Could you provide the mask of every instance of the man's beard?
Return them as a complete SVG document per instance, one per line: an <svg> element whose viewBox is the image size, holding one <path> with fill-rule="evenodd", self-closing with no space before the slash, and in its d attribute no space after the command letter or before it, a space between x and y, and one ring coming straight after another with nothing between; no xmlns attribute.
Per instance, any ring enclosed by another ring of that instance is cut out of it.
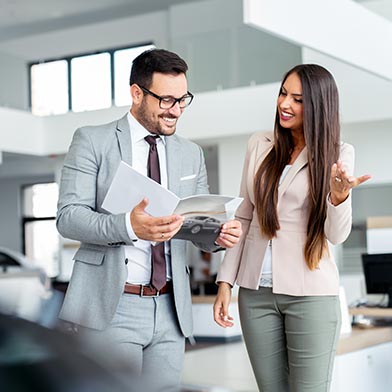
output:
<svg viewBox="0 0 392 392"><path fill-rule="evenodd" d="M174 134L177 127L169 128L169 132L164 130L161 125L159 121L159 117L155 120L151 119L151 116L149 115L147 105L144 98L140 106L140 107L136 113L137 119L141 125L151 133L153 134L167 136ZM173 116L169 114L164 117L173 118Z"/></svg>

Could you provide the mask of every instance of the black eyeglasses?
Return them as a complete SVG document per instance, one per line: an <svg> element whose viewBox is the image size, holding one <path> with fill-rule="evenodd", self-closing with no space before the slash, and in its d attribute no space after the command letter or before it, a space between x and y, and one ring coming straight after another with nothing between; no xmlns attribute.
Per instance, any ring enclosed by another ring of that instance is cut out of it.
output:
<svg viewBox="0 0 392 392"><path fill-rule="evenodd" d="M146 88L141 86L139 86L143 92L144 92L150 95L159 100L159 105L161 109L166 109L164 110L170 109L175 106L176 103L178 102L181 109L185 108L190 105L194 97L193 94L188 91L187 94L179 98L175 98L171 96L160 96L152 92Z"/></svg>

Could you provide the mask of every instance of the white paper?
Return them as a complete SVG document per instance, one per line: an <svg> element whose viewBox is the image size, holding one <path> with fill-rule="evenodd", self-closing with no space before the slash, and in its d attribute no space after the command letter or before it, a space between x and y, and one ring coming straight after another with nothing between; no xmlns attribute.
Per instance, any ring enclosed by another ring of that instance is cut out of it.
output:
<svg viewBox="0 0 392 392"><path fill-rule="evenodd" d="M238 197L205 194L192 196L181 199L172 192L156 182L138 172L125 162L121 161L113 180L102 204L102 208L113 214L130 212L143 198L147 197L150 200L146 210L151 216L165 216L175 214L190 216L191 215L211 215L224 220L231 219L239 205L243 199Z"/></svg>
<svg viewBox="0 0 392 392"><path fill-rule="evenodd" d="M146 208L146 212L153 216L164 216L171 215L180 200L176 195L153 180L145 176L138 172L125 162L121 161L101 207L114 214L129 212L146 197L150 200Z"/></svg>

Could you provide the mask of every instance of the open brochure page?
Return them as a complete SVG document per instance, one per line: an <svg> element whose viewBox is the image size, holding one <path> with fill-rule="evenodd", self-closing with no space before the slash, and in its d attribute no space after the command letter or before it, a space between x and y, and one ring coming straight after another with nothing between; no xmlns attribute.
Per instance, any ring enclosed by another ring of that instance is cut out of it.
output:
<svg viewBox="0 0 392 392"><path fill-rule="evenodd" d="M145 196L150 200L146 210L151 216L165 216L175 214L183 215L185 219L183 226L174 238L189 240L197 242L214 242L218 235L222 224L228 220L233 218L236 210L242 201L243 198L210 194L195 195L181 199L169 190L140 173L124 162L120 162L118 169L102 204L102 208L114 214L130 212Z"/></svg>
<svg viewBox="0 0 392 392"><path fill-rule="evenodd" d="M199 194L180 199L177 206L174 211L174 213L186 216L194 215L207 214L207 215L226 220L232 218L235 211L241 202L243 198L212 194Z"/></svg>
<svg viewBox="0 0 392 392"><path fill-rule="evenodd" d="M219 235L221 225L228 220L233 218L236 210L242 201L243 198L217 195L197 195L188 197L180 200L175 212L179 214L184 215L185 219L180 231L173 238L206 243L213 243Z"/></svg>

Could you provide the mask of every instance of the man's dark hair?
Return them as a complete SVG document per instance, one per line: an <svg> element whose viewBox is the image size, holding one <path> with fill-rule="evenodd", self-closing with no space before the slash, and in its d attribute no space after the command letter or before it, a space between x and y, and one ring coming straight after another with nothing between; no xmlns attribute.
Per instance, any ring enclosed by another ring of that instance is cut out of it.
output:
<svg viewBox="0 0 392 392"><path fill-rule="evenodd" d="M148 88L151 86L153 73L157 72L167 74L185 74L188 69L186 62L175 53L162 49L152 49L143 52L134 59L130 76L130 85L135 84Z"/></svg>

